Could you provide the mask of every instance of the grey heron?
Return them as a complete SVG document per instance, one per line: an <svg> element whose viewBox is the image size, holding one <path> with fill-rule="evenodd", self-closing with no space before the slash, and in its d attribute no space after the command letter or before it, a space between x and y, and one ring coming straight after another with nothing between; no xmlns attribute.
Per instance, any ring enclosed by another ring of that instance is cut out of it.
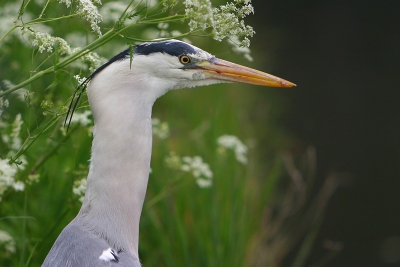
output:
<svg viewBox="0 0 400 267"><path fill-rule="evenodd" d="M148 182L152 144L152 125L151 121L152 107L156 99L170 90L228 82L239 82L265 86L282 87L291 87L295 84L274 76L220 59L192 45L176 40L139 44L135 46L132 61L129 48L111 59L92 74L82 86L87 86L87 93L94 120L93 139L86 193L83 204L78 214L63 230L53 245L42 266L47 267L108 266L140 267L138 252L139 222ZM72 106L72 110L77 106Z"/></svg>

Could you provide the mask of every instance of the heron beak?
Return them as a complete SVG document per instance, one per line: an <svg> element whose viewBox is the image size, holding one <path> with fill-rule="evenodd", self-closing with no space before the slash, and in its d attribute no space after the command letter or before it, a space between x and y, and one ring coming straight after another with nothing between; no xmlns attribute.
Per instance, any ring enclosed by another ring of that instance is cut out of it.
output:
<svg viewBox="0 0 400 267"><path fill-rule="evenodd" d="M226 81L231 82L237 82L258 85L262 86L279 87L286 87L286 88L295 86L297 85L288 81L264 72L263 72L230 62L216 58L211 59L213 60L207 61L201 61L196 64L196 68L203 70L206 77L208 78Z"/></svg>

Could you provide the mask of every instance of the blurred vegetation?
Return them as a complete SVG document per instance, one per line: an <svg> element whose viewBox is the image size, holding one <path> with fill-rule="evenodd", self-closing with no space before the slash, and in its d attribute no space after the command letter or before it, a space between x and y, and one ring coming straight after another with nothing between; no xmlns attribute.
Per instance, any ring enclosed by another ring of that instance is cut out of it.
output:
<svg viewBox="0 0 400 267"><path fill-rule="evenodd" d="M278 266L295 245L303 243L295 266L303 266L313 237L319 228L326 201L337 186L335 182L327 187L321 206L306 208L311 201L307 185L312 183L315 155L309 151L303 169L297 170L290 155L283 156L293 140L276 126L276 121L282 111L282 99L275 94L262 92L251 86L230 84L170 92L155 103L153 116L169 124L168 138L154 137L153 152L148 190L141 220L140 252L141 262L146 266ZM2 28L0 34L6 38L0 43L0 88L3 92L49 68L55 68L48 74L39 76L19 89L2 97L0 124L0 158L17 167L14 182L24 182L25 188L19 191L11 186L4 191L0 204L0 233L8 233L10 239L1 241L0 266L40 266L61 230L74 218L80 207L79 196L73 193L74 183L86 177L92 137L91 126L73 123L67 134L62 127L66 109L77 84L73 75L88 76L94 65L80 55L74 62L61 68L53 67L66 59L57 54L57 45L52 53L40 53L33 46L31 37L21 34L19 28L7 35L7 29ZM98 44L95 51L103 62L133 43L131 36L144 40L168 36L172 31L188 32L188 26L180 19L165 26L157 23L142 24L128 29ZM75 47L85 47L100 39L91 30L90 23L78 17L31 25L32 29L45 31L62 38ZM28 4L23 19L33 19L39 16L46 4L44 18L56 18L73 14L74 10L54 1L1 1L0 27L8 26L6 19L17 19L21 3ZM180 156L199 156L208 164L213 173L213 185L208 188L200 188L191 174L170 168L165 160L173 152ZM192 34L189 38L196 45L222 58L248 65L248 61L232 52L230 44ZM226 134L238 136L249 148L247 165L238 162L232 151L221 151L216 138ZM185 10L181 4L162 14L160 5L153 18L161 18ZM100 25L105 31L113 28L112 14ZM89 109L85 96L78 107L78 114ZM303 170L310 173L293 181L295 168L300 175ZM116 1L102 1L104 7ZM308 217L303 219L304 210L308 210ZM118 1L126 6L130 1ZM20 127L15 126L18 115ZM301 220L301 228L295 227ZM271 96L266 101L265 94ZM255 57L258 51L252 51Z"/></svg>

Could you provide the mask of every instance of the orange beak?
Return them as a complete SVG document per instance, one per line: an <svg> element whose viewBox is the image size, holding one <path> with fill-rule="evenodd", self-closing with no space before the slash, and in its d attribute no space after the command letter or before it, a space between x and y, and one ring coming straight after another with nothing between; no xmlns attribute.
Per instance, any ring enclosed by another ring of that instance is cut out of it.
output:
<svg viewBox="0 0 400 267"><path fill-rule="evenodd" d="M288 88L291 87L296 86L296 84L272 75L267 73L262 72L257 70L233 63L223 60L214 57L211 61L201 61L196 64L196 68L203 70L207 78L222 80L230 82L235 82L251 84L263 86Z"/></svg>

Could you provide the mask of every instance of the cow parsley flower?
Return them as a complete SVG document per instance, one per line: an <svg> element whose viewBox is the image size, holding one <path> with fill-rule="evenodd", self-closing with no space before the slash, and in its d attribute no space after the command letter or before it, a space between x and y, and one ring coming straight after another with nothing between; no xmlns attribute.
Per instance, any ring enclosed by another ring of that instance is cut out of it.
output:
<svg viewBox="0 0 400 267"><path fill-rule="evenodd" d="M180 157L175 152L171 151L168 156L165 157L165 160L166 166L172 169L178 170L180 169L182 165L182 161Z"/></svg>
<svg viewBox="0 0 400 267"><path fill-rule="evenodd" d="M74 75L74 79L77 81L78 85L80 85L84 83L84 81L88 78L84 77L80 77L79 75Z"/></svg>
<svg viewBox="0 0 400 267"><path fill-rule="evenodd" d="M102 21L102 17L97 8L93 3L92 1L88 0L79 0L79 2L77 10L81 13L82 13L83 18L91 24L91 26L92 30L100 36L102 35L100 28L98 25ZM96 3L101 5L101 1L97 0Z"/></svg>
<svg viewBox="0 0 400 267"><path fill-rule="evenodd" d="M76 61L73 63L73 67L80 69L87 67L83 64L82 65L83 62L88 64L89 68L88 68L90 72L93 72L94 71L102 65L105 60L98 55L97 53L93 52L89 52L80 57L79 61ZM72 53L74 53L81 50L80 46L76 48L72 49Z"/></svg>
<svg viewBox="0 0 400 267"><path fill-rule="evenodd" d="M175 152L170 152L168 156L165 158L165 162L168 167L175 170L182 170L180 171L191 173L194 177L198 186L202 188L208 187L212 186L213 173L210 168L208 164L204 162L200 156L190 157L186 156L182 157L178 156Z"/></svg>
<svg viewBox="0 0 400 267"><path fill-rule="evenodd" d="M162 0L163 8L164 11L168 11L167 10L172 8L173 7L178 4L178 0Z"/></svg>
<svg viewBox="0 0 400 267"><path fill-rule="evenodd" d="M93 122L88 117L92 115L92 112L89 110L85 110L85 111L81 113L75 112L74 113L71 120L71 124L74 123L80 123L81 125L85 127L91 124Z"/></svg>
<svg viewBox="0 0 400 267"><path fill-rule="evenodd" d="M226 149L231 149L233 150L235 154L236 160L243 164L247 164L248 161L247 156L248 149L246 145L238 138L236 136L230 135L223 135L217 139L217 143L220 147L219 152L224 153Z"/></svg>
<svg viewBox="0 0 400 267"><path fill-rule="evenodd" d="M213 184L212 183L213 174L208 164L202 161L204 160L199 156L192 157L184 156L186 157L182 157L182 161L181 170L185 172L189 172L194 176L199 187L209 187Z"/></svg>
<svg viewBox="0 0 400 267"><path fill-rule="evenodd" d="M19 191L23 191L25 186L23 182L19 181L15 181L14 177L18 170L16 166L15 165L11 165L8 163L9 159L1 159L0 157L0 200L1 202L1 197L7 189L11 187L15 189L13 190Z"/></svg>
<svg viewBox="0 0 400 267"><path fill-rule="evenodd" d="M101 0L78 0L77 2L76 13L81 15L84 19L90 23L91 27L92 30L100 36L102 35L101 30L98 24L102 22L103 19L97 8L94 4L95 3L101 5ZM58 0L59 3L63 3L68 7L72 6L71 5L72 0Z"/></svg>
<svg viewBox="0 0 400 267"><path fill-rule="evenodd" d="M87 185L87 180L88 179L84 178L83 179L75 181L73 185L73 193L79 197L79 201L83 203L84 199L84 197Z"/></svg>
<svg viewBox="0 0 400 267"><path fill-rule="evenodd" d="M0 230L0 244L2 244L7 252L14 254L16 251L16 244L14 238L7 232L3 230Z"/></svg>
<svg viewBox="0 0 400 267"><path fill-rule="evenodd" d="M61 55L67 55L71 54L71 49L68 43L63 39L59 37L54 37L49 34L50 33L44 33L35 31L31 31L33 32L30 32L30 36L33 40L32 41L32 45L37 48L40 53L47 52L51 53L52 52L54 47L57 46L57 52Z"/></svg>
<svg viewBox="0 0 400 267"><path fill-rule="evenodd" d="M169 135L169 126L167 122L161 122L160 119L156 118L152 118L152 129L153 135L154 135L161 139L166 139Z"/></svg>
<svg viewBox="0 0 400 267"><path fill-rule="evenodd" d="M189 20L190 31L203 30L210 28L212 29L212 34L214 39L220 41L227 37L234 36L241 37L240 46L243 47L249 47L250 43L248 37L252 37L255 33L252 27L244 23L243 18L255 12L250 0L235 0L219 7L212 7L210 0L185 0L184 2L186 15Z"/></svg>
<svg viewBox="0 0 400 267"><path fill-rule="evenodd" d="M59 3L63 3L68 7L72 6L71 5L71 0L58 0Z"/></svg>
<svg viewBox="0 0 400 267"><path fill-rule="evenodd" d="M0 116L1 116L5 109L9 106L9 102L8 99L4 99L4 97L0 97ZM1 89L0 91L1 93Z"/></svg>
<svg viewBox="0 0 400 267"><path fill-rule="evenodd" d="M214 28L214 19L213 8L210 0L185 0L184 3L186 16L190 19L189 23L190 31L195 31L200 29L205 30L210 27Z"/></svg>
<svg viewBox="0 0 400 267"><path fill-rule="evenodd" d="M31 173L28 175L28 179L26 180L26 184L31 185L34 183L35 183L39 182L40 178L40 174L38 173Z"/></svg>
<svg viewBox="0 0 400 267"><path fill-rule="evenodd" d="M238 54L242 54L248 61L252 62L253 60L252 56L251 55L251 51L249 48L250 42L248 38L246 36L241 42L237 36L232 36L227 39L228 43L232 46L232 50ZM242 43L245 42L245 44Z"/></svg>
<svg viewBox="0 0 400 267"><path fill-rule="evenodd" d="M10 157L12 153L16 151L20 148L22 144L22 140L20 136L20 133L23 122L21 114L17 114L14 120L11 124L5 124L0 128L9 128L4 132L6 132L11 130L12 131L8 134L5 133L1 134L1 138L4 144L6 144L10 151L10 153L6 156Z"/></svg>

